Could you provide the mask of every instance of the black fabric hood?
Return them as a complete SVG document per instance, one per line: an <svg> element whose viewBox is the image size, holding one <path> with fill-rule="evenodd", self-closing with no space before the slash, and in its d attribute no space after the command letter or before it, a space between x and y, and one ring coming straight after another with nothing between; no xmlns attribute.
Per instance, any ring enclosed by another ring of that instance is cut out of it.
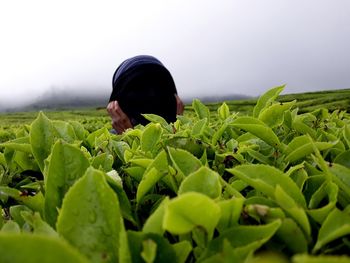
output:
<svg viewBox="0 0 350 263"><path fill-rule="evenodd" d="M148 121L140 114L149 113L160 115L169 122L174 122L176 119L176 100L175 95L177 92L173 79L170 73L163 65L160 61L153 57L149 56L137 56L124 61L116 70L113 77L113 90L109 101L117 100L119 105L135 125L140 123L145 125Z"/></svg>

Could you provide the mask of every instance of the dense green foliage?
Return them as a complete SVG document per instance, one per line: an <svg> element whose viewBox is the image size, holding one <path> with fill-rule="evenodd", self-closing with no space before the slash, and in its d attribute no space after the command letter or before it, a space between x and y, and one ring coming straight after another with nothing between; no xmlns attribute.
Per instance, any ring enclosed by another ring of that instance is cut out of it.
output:
<svg viewBox="0 0 350 263"><path fill-rule="evenodd" d="M350 89L345 89L341 90L331 90L314 92L291 94L280 95L275 99L280 102L286 102L294 100L297 100L296 105L299 109L298 113L303 113L313 111L319 108L325 108L330 111L339 110L344 110L350 112ZM237 111L242 112L247 114L251 114L255 105L256 105L258 98L252 98L254 99L238 100L226 101L226 103L229 107L231 111ZM210 110L216 110L220 106L222 102L217 103L212 103L206 104ZM192 109L192 107L188 105L187 109Z"/></svg>
<svg viewBox="0 0 350 263"><path fill-rule="evenodd" d="M89 129L78 121L52 120L41 112L30 125L17 126L11 136L0 144L0 202L2 213L0 220L0 250L1 262L48 262L51 254L59 262L284 262L349 262L350 238L350 115L345 111L330 111L323 107L307 113L299 112L298 101L277 101L284 87L277 87L268 91L258 99L249 114L236 113L224 102L217 109L216 114L198 100L193 101L190 111L171 125L159 116L148 114L144 116L151 122L146 126L138 126L120 135L110 134L105 119L97 120L96 129Z"/></svg>

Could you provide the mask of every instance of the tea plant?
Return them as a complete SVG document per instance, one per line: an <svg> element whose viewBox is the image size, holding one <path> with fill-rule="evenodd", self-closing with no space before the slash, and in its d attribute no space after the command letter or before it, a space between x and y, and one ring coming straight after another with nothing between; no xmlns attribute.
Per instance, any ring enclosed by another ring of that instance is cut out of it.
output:
<svg viewBox="0 0 350 263"><path fill-rule="evenodd" d="M251 115L232 112L224 102L214 115L198 100L192 101L193 115L178 116L176 123L169 124L160 116L145 114L150 123L146 126L138 126L119 135L111 134L105 126L90 132L79 122L52 121L41 112L30 126L25 126L16 132L16 138L0 144L0 202L2 209L0 220L0 262L208 262L349 262L350 238L350 115L344 111L329 111L323 108L307 113L298 113L296 101L280 102L275 100L284 87L275 87L259 98Z"/></svg>

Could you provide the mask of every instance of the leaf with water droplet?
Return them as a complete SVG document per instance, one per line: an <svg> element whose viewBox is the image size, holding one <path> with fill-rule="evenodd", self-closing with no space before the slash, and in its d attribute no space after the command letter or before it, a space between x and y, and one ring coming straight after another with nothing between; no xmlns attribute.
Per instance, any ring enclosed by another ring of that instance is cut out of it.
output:
<svg viewBox="0 0 350 263"><path fill-rule="evenodd" d="M52 226L55 226L57 215L57 208L61 207L63 197L68 190L74 183L79 178L83 175L90 164L88 160L80 149L72 145L63 142L59 140L54 145L48 167L46 182L45 205L44 213L46 221Z"/></svg>
<svg viewBox="0 0 350 263"><path fill-rule="evenodd" d="M109 186L106 180L106 176L103 172L90 167L82 177L70 188L65 197L57 221L57 232L61 235L70 243L94 262L104 262L105 258L109 258L110 262L117 262L118 258L120 242L120 235L124 228L117 196ZM76 210L80 212L77 216L75 213Z"/></svg>

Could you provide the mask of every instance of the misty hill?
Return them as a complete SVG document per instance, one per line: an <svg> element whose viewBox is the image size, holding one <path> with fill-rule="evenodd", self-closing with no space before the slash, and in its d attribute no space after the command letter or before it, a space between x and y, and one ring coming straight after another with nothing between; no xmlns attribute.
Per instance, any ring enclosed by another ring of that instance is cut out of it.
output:
<svg viewBox="0 0 350 263"><path fill-rule="evenodd" d="M45 96L41 97L33 103L29 104L26 108L35 110L40 109L55 109L70 108L93 107L104 107L107 105L109 97L104 94L67 94L61 93L63 94L56 94L53 96Z"/></svg>
<svg viewBox="0 0 350 263"><path fill-rule="evenodd" d="M66 89L52 88L44 93L32 102L25 105L9 108L9 107L1 109L0 111L5 111L9 112L16 111L27 111L50 110L70 109L79 108L84 108L91 107L98 108L107 106L110 93L104 89L90 89L86 90ZM196 97L205 103L214 102L218 102L232 100L237 100L248 99L252 97L236 94L232 95L216 96L208 96ZM188 98L184 97L186 98L182 98L185 104L191 104L194 98Z"/></svg>
<svg viewBox="0 0 350 263"><path fill-rule="evenodd" d="M0 109L0 111L28 111L49 110L72 109L77 108L96 107L94 108L102 107L106 107L109 98L109 94L104 90L97 89L94 90L81 90L67 89L51 88L31 102L21 106L12 107L8 107L5 109ZM99 90L99 92L95 91Z"/></svg>

